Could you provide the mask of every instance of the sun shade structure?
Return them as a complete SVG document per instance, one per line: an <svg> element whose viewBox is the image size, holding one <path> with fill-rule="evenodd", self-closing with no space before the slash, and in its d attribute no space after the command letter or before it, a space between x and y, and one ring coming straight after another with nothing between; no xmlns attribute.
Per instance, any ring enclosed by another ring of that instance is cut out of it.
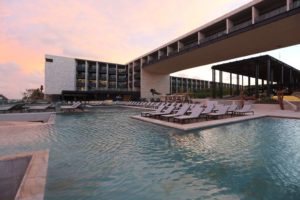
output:
<svg viewBox="0 0 300 200"><path fill-rule="evenodd" d="M255 79L255 95L258 96L259 88L260 87L258 81L260 78L261 82L261 87L264 88L266 83L266 87L267 95L269 96L274 88L279 85L283 87L287 88L292 91L300 88L300 71L285 63L271 56L267 55L262 56L257 57L236 61L227 63L213 66L212 69L212 84L213 96L216 97L216 70L220 71L219 72L219 83L223 83L223 72L230 73L230 89L232 94L232 74L236 74L237 78L237 86L240 82L240 76L244 77L248 77L248 90L251 85L250 77ZM222 84L219 84L219 92L221 98L222 96ZM237 94L239 94L240 87L237 87ZM243 88L243 81L242 86Z"/></svg>

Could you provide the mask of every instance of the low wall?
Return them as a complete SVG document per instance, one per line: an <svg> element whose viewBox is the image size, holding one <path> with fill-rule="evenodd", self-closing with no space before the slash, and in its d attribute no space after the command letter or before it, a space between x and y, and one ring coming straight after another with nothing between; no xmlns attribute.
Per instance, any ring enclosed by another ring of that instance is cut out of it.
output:
<svg viewBox="0 0 300 200"><path fill-rule="evenodd" d="M55 114L52 112L44 112L42 113L14 113L0 114L0 121L9 121L26 122L42 122L47 123L51 116Z"/></svg>

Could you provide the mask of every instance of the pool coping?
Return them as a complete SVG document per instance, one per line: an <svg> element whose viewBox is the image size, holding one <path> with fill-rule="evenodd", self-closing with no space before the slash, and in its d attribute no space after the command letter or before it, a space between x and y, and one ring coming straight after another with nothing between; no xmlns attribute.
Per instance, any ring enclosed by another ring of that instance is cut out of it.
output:
<svg viewBox="0 0 300 200"><path fill-rule="evenodd" d="M19 158L29 157L31 158L26 170L16 194L14 199L17 200L43 200L44 198L45 189L47 176L48 166L49 154L49 150L47 149L48 150L38 151L18 153L13 155L8 155L0 156L0 160L11 160Z"/></svg>

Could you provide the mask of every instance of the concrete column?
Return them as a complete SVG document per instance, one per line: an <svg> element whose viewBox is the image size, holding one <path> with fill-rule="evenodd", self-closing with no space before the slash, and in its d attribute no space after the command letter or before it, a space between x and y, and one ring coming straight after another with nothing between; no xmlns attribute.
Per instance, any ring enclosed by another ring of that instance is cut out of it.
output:
<svg viewBox="0 0 300 200"><path fill-rule="evenodd" d="M116 75L116 79L115 83L116 81L116 86L115 86L117 90L118 86L117 87L118 83L118 68L116 64L115 68L116 66L116 70L115 77Z"/></svg>
<svg viewBox="0 0 300 200"><path fill-rule="evenodd" d="M85 91L88 91L88 63L89 62L85 61Z"/></svg>
<svg viewBox="0 0 300 200"><path fill-rule="evenodd" d="M255 24L256 21L259 16L259 12L253 5L252 8L252 24Z"/></svg>
<svg viewBox="0 0 300 200"><path fill-rule="evenodd" d="M204 34L199 31L198 34L198 44L200 44L202 39L205 37Z"/></svg>
<svg viewBox="0 0 300 200"><path fill-rule="evenodd" d="M270 59L268 59L267 62L267 96L270 96L271 92L270 82L271 80L271 66Z"/></svg>
<svg viewBox="0 0 300 200"><path fill-rule="evenodd" d="M149 54L147 57L147 62L148 64L151 60L151 56Z"/></svg>
<svg viewBox="0 0 300 200"><path fill-rule="evenodd" d="M230 30L233 26L233 22L228 18L226 20L226 32L227 34L231 31Z"/></svg>
<svg viewBox="0 0 300 200"><path fill-rule="evenodd" d="M237 81L236 92L238 96L240 92L240 87L239 78L239 74L236 74L236 83Z"/></svg>
<svg viewBox="0 0 300 200"><path fill-rule="evenodd" d="M99 64L100 63L96 62L96 90L100 89L99 88Z"/></svg>
<svg viewBox="0 0 300 200"><path fill-rule="evenodd" d="M286 7L288 12L291 8L291 6L293 2L293 0L286 0Z"/></svg>
<svg viewBox="0 0 300 200"><path fill-rule="evenodd" d="M284 84L284 66L282 66L281 69L281 83L283 87Z"/></svg>
<svg viewBox="0 0 300 200"><path fill-rule="evenodd" d="M230 89L230 94L232 97L232 91L233 93L232 88L232 73L230 73L230 87L229 85Z"/></svg>
<svg viewBox="0 0 300 200"><path fill-rule="evenodd" d="M292 90L293 88L293 82L292 69L289 69L289 86Z"/></svg>
<svg viewBox="0 0 300 200"><path fill-rule="evenodd" d="M109 81L108 78L109 80L109 73L108 72L109 66L107 62L106 67L106 89L108 89L108 85Z"/></svg>
<svg viewBox="0 0 300 200"><path fill-rule="evenodd" d="M168 46L167 47L167 56L169 56L172 51L172 48Z"/></svg>
<svg viewBox="0 0 300 200"><path fill-rule="evenodd" d="M222 98L223 96L223 75L222 71L219 71L219 97Z"/></svg>
<svg viewBox="0 0 300 200"><path fill-rule="evenodd" d="M251 80L250 76L248 76L248 94L250 94L250 92Z"/></svg>
<svg viewBox="0 0 300 200"><path fill-rule="evenodd" d="M257 99L259 97L258 84L259 70L259 64L256 64L255 77L255 95Z"/></svg>
<svg viewBox="0 0 300 200"><path fill-rule="evenodd" d="M160 50L158 50L158 58L159 60L162 55L162 51Z"/></svg>
<svg viewBox="0 0 300 200"><path fill-rule="evenodd" d="M182 47L183 47L183 43L179 41L177 43L177 51L179 52Z"/></svg>
<svg viewBox="0 0 300 200"><path fill-rule="evenodd" d="M212 69L212 97L215 98L216 96L216 85L215 87L216 83L215 80L216 82L216 74L215 69Z"/></svg>

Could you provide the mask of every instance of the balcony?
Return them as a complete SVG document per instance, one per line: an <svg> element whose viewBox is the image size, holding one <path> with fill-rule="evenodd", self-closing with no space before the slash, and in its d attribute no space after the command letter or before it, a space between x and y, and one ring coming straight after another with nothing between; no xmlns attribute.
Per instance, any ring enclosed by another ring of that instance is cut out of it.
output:
<svg viewBox="0 0 300 200"><path fill-rule="evenodd" d="M127 70L125 69L118 69L118 74L127 74Z"/></svg>
<svg viewBox="0 0 300 200"><path fill-rule="evenodd" d="M76 85L78 87L85 87L85 83L83 82L77 82Z"/></svg>
<svg viewBox="0 0 300 200"><path fill-rule="evenodd" d="M229 30L229 32L233 32L244 28L249 26L252 25L252 20L247 20L249 21L246 21L242 23L235 25Z"/></svg>
<svg viewBox="0 0 300 200"><path fill-rule="evenodd" d="M109 77L109 81L116 81L116 76L114 75L110 75Z"/></svg>
<svg viewBox="0 0 300 200"><path fill-rule="evenodd" d="M96 66L89 66L88 71L94 73L96 73Z"/></svg>
<svg viewBox="0 0 300 200"><path fill-rule="evenodd" d="M204 38L200 41L200 44L205 43L212 40L219 38L225 35L226 35L226 31L224 30L225 31L221 31L217 33L216 33Z"/></svg>
<svg viewBox="0 0 300 200"><path fill-rule="evenodd" d="M96 88L96 83L94 82L89 82L88 85L89 88Z"/></svg>
<svg viewBox="0 0 300 200"><path fill-rule="evenodd" d="M76 70L78 72L85 72L85 65L77 65Z"/></svg>
<svg viewBox="0 0 300 200"><path fill-rule="evenodd" d="M99 73L102 74L106 74L107 72L106 66L105 68L101 67L100 69L99 67Z"/></svg>
<svg viewBox="0 0 300 200"><path fill-rule="evenodd" d="M110 74L116 74L116 69L109 69L108 72Z"/></svg>
<svg viewBox="0 0 300 200"><path fill-rule="evenodd" d="M119 76L118 79L118 81L127 81L127 77L125 76Z"/></svg>
<svg viewBox="0 0 300 200"><path fill-rule="evenodd" d="M94 74L89 74L88 77L88 79L92 80L96 80L96 74L92 73Z"/></svg>
<svg viewBox="0 0 300 200"><path fill-rule="evenodd" d="M136 72L140 72L140 67L138 66L136 67L134 67L134 71Z"/></svg>
<svg viewBox="0 0 300 200"><path fill-rule="evenodd" d="M140 77L140 74L134 74L134 79L138 79L139 81Z"/></svg>
<svg viewBox="0 0 300 200"><path fill-rule="evenodd" d="M106 81L107 80L107 76L105 75L103 75L105 76L101 75L98 77L100 81Z"/></svg>
<svg viewBox="0 0 300 200"><path fill-rule="evenodd" d="M109 83L108 86L108 88L116 88L116 83Z"/></svg>
<svg viewBox="0 0 300 200"><path fill-rule="evenodd" d="M119 88L127 88L127 84L125 83L118 83L117 86Z"/></svg>
<svg viewBox="0 0 300 200"><path fill-rule="evenodd" d="M135 87L139 88L140 86L140 82L134 82L134 87Z"/></svg>
<svg viewBox="0 0 300 200"><path fill-rule="evenodd" d="M273 17L283 13L286 12L286 8L287 10L286 6L283 6L274 10L261 15L261 16L258 17L257 21L262 21Z"/></svg>
<svg viewBox="0 0 300 200"><path fill-rule="evenodd" d="M76 76L77 79L85 79L85 73L78 73Z"/></svg>

